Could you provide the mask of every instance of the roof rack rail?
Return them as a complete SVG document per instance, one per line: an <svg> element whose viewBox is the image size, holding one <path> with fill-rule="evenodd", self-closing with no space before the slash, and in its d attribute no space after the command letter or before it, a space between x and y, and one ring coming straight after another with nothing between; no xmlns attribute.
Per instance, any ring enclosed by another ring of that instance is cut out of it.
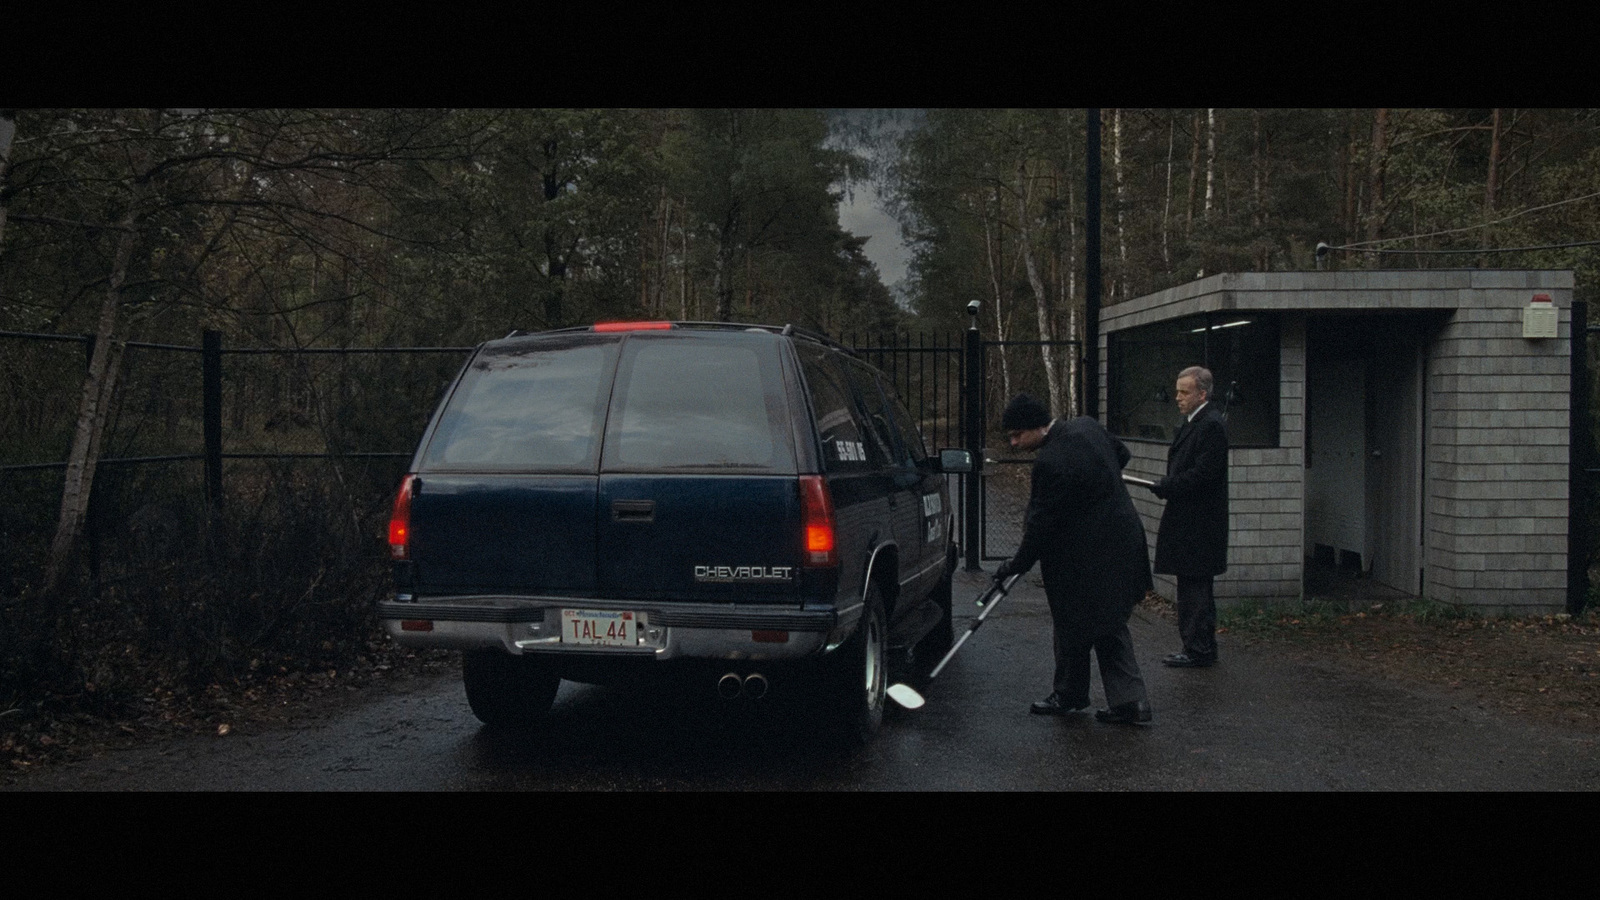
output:
<svg viewBox="0 0 1600 900"><path fill-rule="evenodd" d="M769 324L707 321L671 321L673 327L712 330L755 330L764 331L782 336L803 338L857 357L855 350L824 333L797 327L791 323L779 326ZM506 338L539 334L550 334L588 332L592 330L591 325L565 327L533 332L520 329L513 330Z"/></svg>
<svg viewBox="0 0 1600 900"><path fill-rule="evenodd" d="M711 322L706 321L687 321L674 323L677 327L712 329L760 330L784 336L804 338L850 354L855 355L855 351L826 334L797 327L791 323L780 326L756 323Z"/></svg>
<svg viewBox="0 0 1600 900"><path fill-rule="evenodd" d="M580 326L568 326L550 329L544 329L536 331L516 330L511 336L547 335L552 334L569 333L590 332L593 326L587 325Z"/></svg>

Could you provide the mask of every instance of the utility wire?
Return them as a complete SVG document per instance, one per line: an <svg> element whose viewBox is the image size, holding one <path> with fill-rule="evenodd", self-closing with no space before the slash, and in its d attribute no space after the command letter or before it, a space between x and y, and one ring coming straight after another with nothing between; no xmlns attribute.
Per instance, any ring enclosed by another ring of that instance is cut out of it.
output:
<svg viewBox="0 0 1600 900"><path fill-rule="evenodd" d="M1355 243L1350 245L1328 248L1335 250L1354 250L1371 245L1414 240L1457 233L1496 225L1527 214L1589 199L1600 197L1600 191L1589 194L1519 211L1495 220L1461 228L1449 229L1426 234L1389 238ZM1491 251L1444 251L1448 252L1493 252ZM1387 251L1391 252L1406 252L1404 251Z"/></svg>
<svg viewBox="0 0 1600 900"><path fill-rule="evenodd" d="M1317 256L1333 251L1385 254L1437 255L1452 254L1456 255L1469 254L1527 252L1531 251L1561 249L1600 245L1600 240L1592 240L1572 243L1509 248L1487 248L1452 250L1404 250L1360 247L1359 245L1341 246L1317 245Z"/></svg>

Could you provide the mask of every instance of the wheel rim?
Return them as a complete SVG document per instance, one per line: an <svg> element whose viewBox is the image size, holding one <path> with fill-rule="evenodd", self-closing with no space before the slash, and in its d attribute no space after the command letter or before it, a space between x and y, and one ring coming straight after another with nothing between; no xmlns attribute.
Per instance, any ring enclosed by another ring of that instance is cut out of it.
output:
<svg viewBox="0 0 1600 900"><path fill-rule="evenodd" d="M883 643L884 638L881 617L874 615L868 619L864 658L864 687L866 694L866 705L869 710L875 712L882 706L886 682L886 677L883 665L884 648Z"/></svg>

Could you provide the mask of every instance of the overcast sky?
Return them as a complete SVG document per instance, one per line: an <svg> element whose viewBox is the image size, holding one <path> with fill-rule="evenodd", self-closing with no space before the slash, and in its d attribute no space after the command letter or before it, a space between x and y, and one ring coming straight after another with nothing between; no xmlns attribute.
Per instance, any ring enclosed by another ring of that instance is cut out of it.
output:
<svg viewBox="0 0 1600 900"><path fill-rule="evenodd" d="M858 185L853 188L853 197L846 197L840 204L839 218L841 227L852 234L869 238L864 247L864 253L877 267L882 283L891 287L905 276L907 265L907 251L901 241L898 223L880 208L878 196L870 185Z"/></svg>
<svg viewBox="0 0 1600 900"><path fill-rule="evenodd" d="M855 183L840 204L839 219L841 228L857 236L868 238L863 252L876 266L883 284L891 289L906 276L908 253L901 241L898 223L882 209L879 197L870 183ZM895 135L919 122L924 112L918 109L890 110L830 109L827 114L836 122L843 120L869 125L881 135ZM857 148L859 152L878 154L892 152L891 145L874 142L875 149ZM879 163L887 162L880 156Z"/></svg>

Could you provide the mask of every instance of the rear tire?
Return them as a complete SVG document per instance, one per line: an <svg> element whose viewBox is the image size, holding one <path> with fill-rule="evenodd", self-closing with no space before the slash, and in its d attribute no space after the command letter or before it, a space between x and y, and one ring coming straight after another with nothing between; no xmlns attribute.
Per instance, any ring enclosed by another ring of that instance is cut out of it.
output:
<svg viewBox="0 0 1600 900"><path fill-rule="evenodd" d="M561 679L542 661L526 656L514 656L496 648L465 651L463 663L463 680L468 702L475 716L486 725L501 729L523 730L535 727L545 719L559 689Z"/></svg>
<svg viewBox="0 0 1600 900"><path fill-rule="evenodd" d="M879 588L874 584L868 588L861 620L854 634L837 653L829 675L827 714L839 739L847 747L860 747L868 743L881 726L885 710L888 664L887 619Z"/></svg>

